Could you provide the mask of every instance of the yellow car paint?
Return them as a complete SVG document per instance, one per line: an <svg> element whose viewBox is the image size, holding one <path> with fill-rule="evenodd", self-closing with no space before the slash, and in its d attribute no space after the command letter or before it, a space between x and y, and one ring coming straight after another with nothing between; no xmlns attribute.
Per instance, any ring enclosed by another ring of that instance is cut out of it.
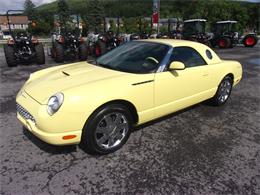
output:
<svg viewBox="0 0 260 195"><path fill-rule="evenodd" d="M87 120L96 109L103 105L113 101L124 101L131 105L136 109L138 118L136 125L142 124L149 121L195 104L210 98L214 96L221 81L227 74L232 74L234 78L233 85L237 84L242 78L242 68L239 62L235 61L225 61L220 59L215 52L206 46L199 43L181 40L153 39L148 41L171 45L173 48L183 46L191 47L197 50L207 63L207 65L177 70L145 74L136 74L117 71L82 62L59 66L46 69L33 73L21 89L17 95L16 102L28 111L35 119L36 123L25 119L18 113L17 117L30 131L45 142L56 145L76 144L80 142L81 138L82 130ZM64 95L64 101L58 112L51 116L47 112L47 104L49 97L61 91ZM205 50L211 51L213 58L209 59L206 55ZM61 138L68 135L75 135L76 137L66 140ZM140 83L150 81L143 85L136 85Z"/></svg>

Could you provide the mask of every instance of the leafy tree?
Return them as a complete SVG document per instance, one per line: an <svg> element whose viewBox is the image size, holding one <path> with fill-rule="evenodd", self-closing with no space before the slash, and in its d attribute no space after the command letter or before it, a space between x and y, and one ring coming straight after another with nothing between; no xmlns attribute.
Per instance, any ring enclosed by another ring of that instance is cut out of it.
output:
<svg viewBox="0 0 260 195"><path fill-rule="evenodd" d="M35 6L31 0L25 0L24 5L24 14L28 16L29 20L34 20L36 16Z"/></svg>

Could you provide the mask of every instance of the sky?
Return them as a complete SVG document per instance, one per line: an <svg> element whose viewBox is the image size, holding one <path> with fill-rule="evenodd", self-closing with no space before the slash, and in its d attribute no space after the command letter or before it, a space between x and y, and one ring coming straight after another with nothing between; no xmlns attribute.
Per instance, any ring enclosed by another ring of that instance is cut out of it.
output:
<svg viewBox="0 0 260 195"><path fill-rule="evenodd" d="M6 13L7 10L12 9L23 9L23 5L25 0L0 0L0 13ZM55 0L32 0L35 5L37 6L45 3L49 3ZM259 2L260 4L260 0L245 0L243 1L254 2Z"/></svg>
<svg viewBox="0 0 260 195"><path fill-rule="evenodd" d="M8 10L11 9L23 9L23 5L25 0L0 0L0 13L4 13ZM45 3L49 3L55 0L32 0L33 3L37 6Z"/></svg>

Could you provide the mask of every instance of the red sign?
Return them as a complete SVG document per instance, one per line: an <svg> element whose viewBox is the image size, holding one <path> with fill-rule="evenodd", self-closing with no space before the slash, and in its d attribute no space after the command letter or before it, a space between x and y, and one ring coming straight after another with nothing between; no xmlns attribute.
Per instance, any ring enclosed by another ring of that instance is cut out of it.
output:
<svg viewBox="0 0 260 195"><path fill-rule="evenodd" d="M153 0L153 15L152 19L153 23L158 23L159 21L159 0Z"/></svg>

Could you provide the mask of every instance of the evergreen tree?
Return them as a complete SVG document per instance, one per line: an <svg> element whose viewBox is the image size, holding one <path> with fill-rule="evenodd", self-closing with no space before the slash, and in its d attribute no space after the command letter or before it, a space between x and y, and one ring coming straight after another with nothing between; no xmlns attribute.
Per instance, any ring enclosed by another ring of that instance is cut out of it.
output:
<svg viewBox="0 0 260 195"><path fill-rule="evenodd" d="M66 1L64 0L58 0L58 5L57 3L58 8L57 10L59 18L59 19L61 26L66 26L66 22L70 20L69 6L68 5Z"/></svg>
<svg viewBox="0 0 260 195"><path fill-rule="evenodd" d="M35 11L35 6L31 0L25 0L24 5L24 14L28 16L29 20L34 20L36 16Z"/></svg>
<svg viewBox="0 0 260 195"><path fill-rule="evenodd" d="M105 25L104 22L104 9L103 5L100 0L87 0L87 9L85 10L88 10L87 14L85 18L86 18L86 23L88 27L89 30L93 30L97 32L98 31L103 31L104 27L103 25Z"/></svg>

